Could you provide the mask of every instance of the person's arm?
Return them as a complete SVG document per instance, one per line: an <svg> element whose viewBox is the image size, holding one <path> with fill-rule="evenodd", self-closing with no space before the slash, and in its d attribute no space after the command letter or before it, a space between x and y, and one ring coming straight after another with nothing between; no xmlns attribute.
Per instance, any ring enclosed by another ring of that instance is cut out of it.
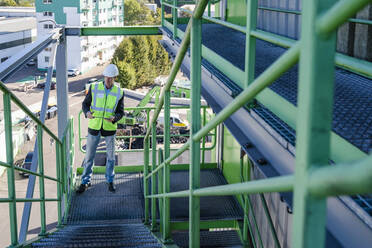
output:
<svg viewBox="0 0 372 248"><path fill-rule="evenodd" d="M123 95L119 101L115 111L115 116L113 122L112 122L113 124L120 120L124 115L124 92Z"/></svg>
<svg viewBox="0 0 372 248"><path fill-rule="evenodd" d="M82 109L86 118L88 118L87 114L88 114L89 111L90 113L90 108L92 100L91 85L89 88L88 94L86 95L84 100L82 104Z"/></svg>

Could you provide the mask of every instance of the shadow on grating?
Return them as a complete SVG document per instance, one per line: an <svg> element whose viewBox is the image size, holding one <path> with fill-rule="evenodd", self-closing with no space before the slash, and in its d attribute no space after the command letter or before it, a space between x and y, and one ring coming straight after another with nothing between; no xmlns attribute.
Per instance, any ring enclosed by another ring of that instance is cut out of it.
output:
<svg viewBox="0 0 372 248"><path fill-rule="evenodd" d="M243 247L239 237L236 231L200 231L200 247L214 247L219 248L226 247ZM189 247L189 235L188 231L179 231L175 232L172 232L172 236L174 243L180 247Z"/></svg>
<svg viewBox="0 0 372 248"><path fill-rule="evenodd" d="M97 225L93 226L79 225L73 225L67 226L60 230L44 238L37 242L32 244L32 247L134 247L162 247L143 224L123 224L119 225L112 224L108 225Z"/></svg>
<svg viewBox="0 0 372 248"><path fill-rule="evenodd" d="M233 219L242 219L243 215L243 211L234 196L211 196L209 197L200 197L200 217L202 220ZM189 198L174 198L170 200L171 214L171 220L188 220L189 212ZM224 185L227 183L221 172L217 169L210 169L206 170L201 170L200 181L201 188L213 186ZM171 171L171 192L185 190L189 189L189 171Z"/></svg>
<svg viewBox="0 0 372 248"><path fill-rule="evenodd" d="M105 177L103 174L97 174L92 176L92 186L83 193L79 194L74 193L71 204L70 212L68 218L68 224L108 223L130 223L141 222L144 216L143 182L142 184L143 177L137 173L124 173L122 174L116 174L115 177L116 192L114 193L109 192Z"/></svg>

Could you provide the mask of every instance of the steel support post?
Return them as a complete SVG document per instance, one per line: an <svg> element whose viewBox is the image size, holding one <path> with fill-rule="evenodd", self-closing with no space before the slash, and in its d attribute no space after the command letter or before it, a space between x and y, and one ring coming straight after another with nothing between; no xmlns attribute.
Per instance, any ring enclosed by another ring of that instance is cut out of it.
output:
<svg viewBox="0 0 372 248"><path fill-rule="evenodd" d="M247 13L246 18L247 16L246 29L246 36L245 59L245 89L249 84L253 82L255 75L255 66L256 44L256 38L250 34L252 30L253 32L256 28L257 18L257 14L258 0L251 0L247 1Z"/></svg>
<svg viewBox="0 0 372 248"><path fill-rule="evenodd" d="M14 162L13 151L12 126L11 107L11 99L9 93L3 93L4 119L5 138L6 146L6 153L7 163L12 167L7 169L8 193L8 197L11 201L9 204L10 230L11 236L11 246L18 246L18 237L16 201L15 176Z"/></svg>
<svg viewBox="0 0 372 248"><path fill-rule="evenodd" d="M191 120L191 138L201 129L200 101L201 97L201 58L202 50L201 52L202 38L202 19L192 17L191 38L191 80L192 84L191 91L191 111L192 115ZM200 247L200 197L196 196L193 196L193 190L200 188L200 140L192 140L190 146L190 181L189 185L190 189L189 204L189 247Z"/></svg>
<svg viewBox="0 0 372 248"><path fill-rule="evenodd" d="M164 161L170 157L170 90L165 91L164 104ZM170 198L164 196L163 203L163 223L164 227L163 232L163 242L168 243L170 242ZM170 193L170 163L166 163L163 169L163 193Z"/></svg>
<svg viewBox="0 0 372 248"><path fill-rule="evenodd" d="M61 139L64 132L68 124L69 115L68 94L68 88L67 65L67 56L66 41L65 30L63 29L63 33L59 40L59 44L57 48L56 63L56 70L57 90L57 94L58 116L58 137Z"/></svg>
<svg viewBox="0 0 372 248"><path fill-rule="evenodd" d="M39 172L42 176L39 177L39 181L40 199L41 199L40 204L40 213L41 229L39 235L40 236L44 236L46 233L46 222L45 201L45 192L44 175L44 171L43 150L43 131L41 125L37 125L37 135L38 155L38 160Z"/></svg>
<svg viewBox="0 0 372 248"><path fill-rule="evenodd" d="M335 0L314 0L303 2L301 46L299 77L297 129L295 182L294 187L294 210L292 244L293 247L301 247L305 248L316 247L324 247L325 243L326 198L314 197L309 192L309 172L321 165L327 165L330 157L330 136L332 117L334 78L336 33L333 32L327 35L319 35L316 29L316 22L319 17L337 1Z"/></svg>
<svg viewBox="0 0 372 248"><path fill-rule="evenodd" d="M61 146L57 141L55 145L56 153L56 169L57 179L59 180L57 183L57 195L58 201L57 205L58 217L58 222L57 227L60 227L62 224L62 198L61 200L62 193L62 189L61 166L61 150L60 146Z"/></svg>
<svg viewBox="0 0 372 248"><path fill-rule="evenodd" d="M157 157L156 150L157 146L156 135L156 125L155 121L152 125L152 170L150 171L154 171L156 167L156 155ZM157 230L156 215L157 211L156 204L157 199L153 199L155 198L151 199L151 221L152 219L151 230L153 231L157 231L158 229ZM151 179L151 195L155 195L156 193L156 175L154 174L152 174Z"/></svg>
<svg viewBox="0 0 372 248"><path fill-rule="evenodd" d="M244 246L247 247L248 247L249 241L249 237L248 232L250 231L249 228L249 212L248 199L246 199L250 196L247 194L248 195L243 195L244 203L244 213L243 232L243 238ZM244 155L243 157L241 153L240 165L243 171L242 174L243 178L245 181L249 181L250 180L250 176L251 164L248 158L247 164L248 162L248 165L246 171L244 168Z"/></svg>
<svg viewBox="0 0 372 248"><path fill-rule="evenodd" d="M56 45L55 44L52 46L51 59L49 63L45 87L42 102L40 116L39 118L42 123L44 123L48 108L48 103L49 99L51 82L54 66ZM29 225L30 213L31 215L32 202L25 202L22 217L20 229L19 234L19 243L23 243L26 239ZM34 191L35 187L36 177L30 174L27 187L26 198L33 198ZM38 149L37 140L34 145L34 151L31 164L31 171L37 172L38 162L38 153L39 155Z"/></svg>
<svg viewBox="0 0 372 248"><path fill-rule="evenodd" d="M161 0L161 26L164 27L164 7L163 0Z"/></svg>
<svg viewBox="0 0 372 248"><path fill-rule="evenodd" d="M211 17L211 4L209 0L208 3L208 17Z"/></svg>
<svg viewBox="0 0 372 248"><path fill-rule="evenodd" d="M206 163L205 162L205 150L206 136L203 136L202 141L202 164ZM202 126L205 126L206 122L206 108L203 108L203 121Z"/></svg>
<svg viewBox="0 0 372 248"><path fill-rule="evenodd" d="M176 39L177 38L178 18L178 10L176 8L178 4L178 0L173 0L172 16L173 18L173 39Z"/></svg>
<svg viewBox="0 0 372 248"><path fill-rule="evenodd" d="M163 192L163 169L160 169L158 173L158 194L162 194ZM163 155L162 150L163 149L159 148L158 153L158 161L159 165L164 162ZM163 211L159 211L160 216L160 232L162 233L164 229L163 218ZM163 208L163 198L158 198L159 205L159 209L162 210Z"/></svg>
<svg viewBox="0 0 372 248"><path fill-rule="evenodd" d="M68 177L67 170L68 172L67 162L67 143L66 145L67 139L65 138L63 139L62 150L62 165L63 181L64 185L63 186L63 190L64 198L63 196L64 202L64 222L66 225L68 213Z"/></svg>
<svg viewBox="0 0 372 248"><path fill-rule="evenodd" d="M144 141L144 192L145 210L145 217L144 224L147 225L149 224L149 199L147 198L148 194L148 189L149 189L148 185L148 181L150 181L145 177L148 175L149 163L149 138L145 138Z"/></svg>

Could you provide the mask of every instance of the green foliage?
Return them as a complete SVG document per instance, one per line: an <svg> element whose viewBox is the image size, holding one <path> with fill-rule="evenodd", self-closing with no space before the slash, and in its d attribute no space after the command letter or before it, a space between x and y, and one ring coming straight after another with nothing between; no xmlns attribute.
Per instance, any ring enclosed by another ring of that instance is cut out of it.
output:
<svg viewBox="0 0 372 248"><path fill-rule="evenodd" d="M125 0L124 3L124 21L125 25L131 26L136 25L156 25L160 24L160 22L161 18L159 10L155 13L149 9L145 6L143 0Z"/></svg>
<svg viewBox="0 0 372 248"><path fill-rule="evenodd" d="M121 85L121 87L133 89L152 84L155 78L160 75L165 75L169 73L171 64L167 53L158 41L162 36L132 36L124 39L116 50L113 57L112 62L118 66L119 72L119 76L117 80Z"/></svg>
<svg viewBox="0 0 372 248"><path fill-rule="evenodd" d="M34 0L0 0L0 6L17 6L30 7L34 5Z"/></svg>
<svg viewBox="0 0 372 248"><path fill-rule="evenodd" d="M17 6L17 3L13 0L4 0L0 1L0 6Z"/></svg>

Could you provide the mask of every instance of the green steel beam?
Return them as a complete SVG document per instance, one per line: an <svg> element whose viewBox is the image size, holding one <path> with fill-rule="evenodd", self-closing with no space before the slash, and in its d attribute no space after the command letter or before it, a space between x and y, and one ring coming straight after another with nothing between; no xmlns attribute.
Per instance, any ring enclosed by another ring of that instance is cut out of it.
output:
<svg viewBox="0 0 372 248"><path fill-rule="evenodd" d="M144 177L146 177L148 173L149 165L149 138L145 138L144 141L144 170L143 168L144 173ZM145 197L149 195L148 191L149 189L147 180L144 180L144 188L145 206L145 218L144 222L147 226L149 223L149 200Z"/></svg>
<svg viewBox="0 0 372 248"><path fill-rule="evenodd" d="M245 56L245 73L244 88L246 88L253 82L255 77L256 43L256 39L254 36L250 35L251 31L255 30L256 29L257 19L257 12L258 0L250 0L247 4L247 12L246 33Z"/></svg>
<svg viewBox="0 0 372 248"><path fill-rule="evenodd" d="M61 143L61 141L48 127L43 124L27 106L17 97L6 87L4 83L0 81L0 90L4 93L4 97L5 95L9 95L10 98L13 102L15 104L27 115L38 125L42 125L44 131L45 130L56 142Z"/></svg>
<svg viewBox="0 0 372 248"><path fill-rule="evenodd" d="M87 27L81 28L80 35L83 36L104 36L123 35L160 35L162 34L160 30L159 31L160 26L130 26L126 27Z"/></svg>
<svg viewBox="0 0 372 248"><path fill-rule="evenodd" d="M57 226L58 227L62 225L62 181L60 180L57 184L57 197L58 201L57 206L58 219ZM60 144L56 143L55 142L56 156L56 170L57 178L61 179L61 161L60 157L61 155Z"/></svg>
<svg viewBox="0 0 372 248"><path fill-rule="evenodd" d="M320 34L327 35L334 31L347 20L352 17L360 10L368 4L371 3L371 0L355 0L351 1L347 0L340 0L329 9L319 17L315 24L317 28L317 32Z"/></svg>
<svg viewBox="0 0 372 248"><path fill-rule="evenodd" d="M177 0L173 0L172 16L173 18L173 39L176 39L177 37L177 31L178 23L177 25L178 17L178 13L177 8L174 8L178 5Z"/></svg>
<svg viewBox="0 0 372 248"><path fill-rule="evenodd" d="M337 0L315 0L303 2L303 6L301 42L302 46L299 69L298 110L297 120L296 141L296 159L294 193L294 210L293 225L292 246L301 248L320 247L324 247L325 243L325 229L327 208L326 198L317 198L309 194L308 187L309 174L311 170L328 163L330 155L330 137L332 118L333 92L334 84L334 65L336 38L336 33L334 32L328 36L321 36L316 30L316 20L322 15L320 14L330 8Z"/></svg>
<svg viewBox="0 0 372 248"><path fill-rule="evenodd" d="M15 166L14 169L18 171L26 173L37 176L42 176L41 174L36 172L30 171L30 170ZM44 175L44 178L52 181L59 182L61 182L56 178L55 178L48 176ZM12 166L0 161L0 166L6 167L8 168L12 168Z"/></svg>
<svg viewBox="0 0 372 248"><path fill-rule="evenodd" d="M51 202L55 202L59 200L56 198L46 198L42 199L38 198L16 198L16 202L20 203L21 202L40 202L44 201ZM13 199L5 198L0 198L0 203L12 203L13 201Z"/></svg>
<svg viewBox="0 0 372 248"><path fill-rule="evenodd" d="M18 246L18 238L17 217L16 200L15 177L15 167L13 159L14 159L13 152L12 126L11 107L11 94L5 91L3 95L4 121L5 138L5 142L6 156L7 164L11 165L11 168L7 168L8 199L10 199L9 204L10 231L11 235L11 246ZM0 85L2 85L1 81Z"/></svg>
<svg viewBox="0 0 372 248"><path fill-rule="evenodd" d="M163 168L158 174L158 194L162 194L163 192ZM163 163L164 160L163 155L163 150L160 148L158 151L158 164ZM164 227L163 216L163 211L159 211L160 216L160 232L163 232ZM161 199L158 199L159 205L159 210L162 210L163 208L163 198L159 198Z"/></svg>
<svg viewBox="0 0 372 248"><path fill-rule="evenodd" d="M161 0L161 25L163 28L164 24L164 0Z"/></svg>
<svg viewBox="0 0 372 248"><path fill-rule="evenodd" d="M45 187L44 178L42 175L40 178L39 176L39 181L40 199L43 201L40 201L40 215L41 227L39 235L44 236L46 232L46 218L45 203L44 198L45 200ZM38 155L38 161L39 173L44 176L44 168L43 147L43 131L41 125L37 125L37 135Z"/></svg>
<svg viewBox="0 0 372 248"><path fill-rule="evenodd" d="M293 190L294 176L290 175L291 176L283 176L252 181L242 183L230 184L226 185L214 186L206 188L202 188L194 190L192 194L196 196L221 196L228 195L251 194L259 193L280 192L289 192ZM176 197L186 197L190 195L190 190L185 190L183 191L173 192L164 194L162 193L155 195L148 196L148 198Z"/></svg>
<svg viewBox="0 0 372 248"><path fill-rule="evenodd" d="M181 65L188 48L190 44L191 22L189 22L186 29L183 39L181 43L180 48L173 63L170 74L164 87L159 98L159 103L152 117L151 122L152 123L156 121L159 115L161 110L164 103L164 97L165 91L170 90L170 88L173 83L176 76ZM206 7L208 2L208 0L200 0L197 4L196 8L195 8L193 13L193 17L197 19L201 18ZM147 129L146 137L148 137L150 134L151 129Z"/></svg>
<svg viewBox="0 0 372 248"><path fill-rule="evenodd" d="M359 160L353 163L345 163L332 166L324 166L311 172L309 182L309 189L310 193L318 197L342 195L349 195L371 193L372 185L372 155L369 156L361 160Z"/></svg>
<svg viewBox="0 0 372 248"><path fill-rule="evenodd" d="M164 97L164 159L167 160L170 156L170 90L166 90ZM162 207L163 215L163 228L162 232L163 236L163 243L171 243L170 215L170 199L166 197L163 200L163 209ZM163 192L166 193L170 192L170 169L169 165L166 161L163 170Z"/></svg>
<svg viewBox="0 0 372 248"><path fill-rule="evenodd" d="M152 146L152 171L156 168L157 158L156 147L157 149L156 132L156 123L153 123L152 132L151 142ZM152 199L151 202L151 231L156 231L158 230L157 225L156 218L157 220L157 215L156 200ZM151 177L151 195L157 194L156 193L156 186L157 184L156 180L156 176L154 173ZM144 176L144 180L146 181L146 179Z"/></svg>
<svg viewBox="0 0 372 248"><path fill-rule="evenodd" d="M201 60L202 50L201 52L202 44L202 20L199 18L192 17L191 40L191 83L192 81L191 90L191 125L190 132L192 137L200 130L201 126L200 104L201 98ZM190 146L190 162L189 185L189 189L191 193L189 197L189 247L200 247L200 198L192 195L192 192L200 187L200 141L192 140Z"/></svg>

